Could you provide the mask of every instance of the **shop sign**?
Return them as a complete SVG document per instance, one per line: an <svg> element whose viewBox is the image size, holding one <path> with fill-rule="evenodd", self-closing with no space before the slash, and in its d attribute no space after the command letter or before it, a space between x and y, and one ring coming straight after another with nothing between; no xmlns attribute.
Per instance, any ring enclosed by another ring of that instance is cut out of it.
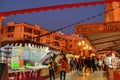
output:
<svg viewBox="0 0 120 80"><path fill-rule="evenodd" d="M120 21L116 21L118 22L113 22L99 23L85 24L77 24L75 27L75 34L84 34L97 33L111 32L120 32Z"/></svg>

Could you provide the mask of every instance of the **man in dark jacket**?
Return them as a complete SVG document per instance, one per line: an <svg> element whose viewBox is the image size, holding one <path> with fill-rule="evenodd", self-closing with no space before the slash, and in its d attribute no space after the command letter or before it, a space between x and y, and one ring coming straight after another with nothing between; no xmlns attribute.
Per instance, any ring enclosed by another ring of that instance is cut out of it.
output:
<svg viewBox="0 0 120 80"><path fill-rule="evenodd" d="M56 64L55 59L53 55L55 54L51 54L51 58L50 56L48 63L49 71L50 80L55 80L55 72L56 66L55 68Z"/></svg>

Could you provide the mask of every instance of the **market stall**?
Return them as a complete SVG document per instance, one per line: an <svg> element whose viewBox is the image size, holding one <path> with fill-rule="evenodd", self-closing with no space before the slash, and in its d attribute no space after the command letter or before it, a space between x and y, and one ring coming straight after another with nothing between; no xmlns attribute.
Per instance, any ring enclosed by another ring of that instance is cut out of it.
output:
<svg viewBox="0 0 120 80"><path fill-rule="evenodd" d="M26 80L27 77L27 80L29 80L34 79L39 80L38 78L40 78L40 80L44 80L43 78L48 77L49 74L48 65L42 65L42 61L41 59L45 57L49 52L53 52L56 53L60 52L59 50L57 51L54 49L48 46L44 45L42 45L42 44L27 40L28 41L24 40L18 40L14 41L9 44L9 43L3 46L2 47L0 53L1 54L0 57L1 57L0 60L1 63L5 63L7 64L9 68L8 67L8 72L9 76L8 76L10 80Z"/></svg>
<svg viewBox="0 0 120 80"><path fill-rule="evenodd" d="M108 78L110 80L119 80L120 78L120 57L118 53L114 51L110 53L107 57L107 62L108 70L107 68Z"/></svg>

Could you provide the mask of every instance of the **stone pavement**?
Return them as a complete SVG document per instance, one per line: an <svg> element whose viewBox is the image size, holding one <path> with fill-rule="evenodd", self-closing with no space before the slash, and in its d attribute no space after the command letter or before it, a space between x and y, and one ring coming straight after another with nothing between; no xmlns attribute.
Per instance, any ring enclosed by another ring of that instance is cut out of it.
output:
<svg viewBox="0 0 120 80"><path fill-rule="evenodd" d="M105 77L105 72L103 71L95 71L93 74L92 72L90 73L88 72L83 74L79 72L80 73L78 73L74 71L75 72L71 72L67 73L66 78L66 80L107 80L106 75ZM54 80L60 80L59 76L56 76L58 77ZM48 80L50 79L45 79Z"/></svg>

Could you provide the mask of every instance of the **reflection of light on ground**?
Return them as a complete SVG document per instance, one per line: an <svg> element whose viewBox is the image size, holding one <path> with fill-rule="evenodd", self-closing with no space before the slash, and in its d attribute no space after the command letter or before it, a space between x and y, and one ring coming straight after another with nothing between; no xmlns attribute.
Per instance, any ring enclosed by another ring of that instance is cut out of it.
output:
<svg viewBox="0 0 120 80"><path fill-rule="evenodd" d="M104 73L103 71L95 71L94 73L89 71L87 68L87 71L83 73L81 72L75 72L77 71L67 73L66 80L107 80L105 76L104 75L103 77ZM60 80L59 76L56 76L58 77L54 80ZM45 79L48 80L50 79ZM84 69L84 68L83 67L83 69Z"/></svg>

